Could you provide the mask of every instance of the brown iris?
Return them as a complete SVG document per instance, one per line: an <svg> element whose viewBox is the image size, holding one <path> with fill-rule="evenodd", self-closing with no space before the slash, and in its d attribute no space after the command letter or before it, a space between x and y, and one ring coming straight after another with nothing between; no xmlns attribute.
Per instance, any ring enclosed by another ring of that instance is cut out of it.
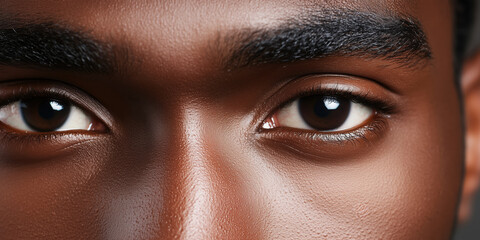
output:
<svg viewBox="0 0 480 240"><path fill-rule="evenodd" d="M20 103L22 116L26 124L33 130L40 132L49 132L54 131L60 128L66 121L70 113L71 107L69 102L60 100L46 97L38 97L30 99L20 101Z"/></svg>
<svg viewBox="0 0 480 240"><path fill-rule="evenodd" d="M346 120L349 114L351 106L351 101L344 99L340 97L336 97L317 95L306 97L299 99L299 108L300 114L305 122L311 127L317 130L324 131L333 130L341 126Z"/></svg>

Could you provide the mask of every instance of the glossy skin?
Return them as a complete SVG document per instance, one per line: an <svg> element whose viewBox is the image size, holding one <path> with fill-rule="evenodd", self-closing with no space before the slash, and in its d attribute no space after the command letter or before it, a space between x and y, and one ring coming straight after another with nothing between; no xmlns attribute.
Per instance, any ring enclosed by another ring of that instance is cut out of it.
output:
<svg viewBox="0 0 480 240"><path fill-rule="evenodd" d="M107 74L79 73L66 70L5 66L0 67L0 89L7 89L5 82L20 79L53 79L39 84L39 88L65 88L65 84L82 90L77 103L98 117L110 131L103 132L70 132L45 136L20 133L3 126L0 142L9 154L0 166L0 230L3 239L336 239L448 239L453 228L461 185L463 152L460 105L454 82L452 49L451 12L448 0L402 1L157 1L150 0L132 1L51 1L1 0L2 12L53 19L78 29L85 29L97 39L128 49L130 59L117 59L122 70ZM305 8L331 8L345 7L382 13L392 12L414 16L422 24L434 57L428 64L415 68L406 68L387 60L336 56L285 64L267 64L228 71L221 66L222 49L216 49L215 38L234 29L257 28L274 25L282 18L300 13ZM318 137L319 133L280 128L273 131L260 131L261 123L300 90L328 84L345 85L386 101L396 109L393 113L380 116L376 126L362 137L344 141L333 141Z"/></svg>

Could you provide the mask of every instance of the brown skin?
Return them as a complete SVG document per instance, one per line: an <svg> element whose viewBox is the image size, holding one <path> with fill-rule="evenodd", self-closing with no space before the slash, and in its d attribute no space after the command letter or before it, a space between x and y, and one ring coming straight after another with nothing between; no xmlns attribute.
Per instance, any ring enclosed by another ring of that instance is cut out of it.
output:
<svg viewBox="0 0 480 240"><path fill-rule="evenodd" d="M95 100L82 100L78 104L96 115L110 131L104 133L69 132L44 140L3 128L2 134L16 136L1 138L0 143L15 153L0 168L0 230L3 239L338 239L449 239L453 227L462 180L463 146L459 97L455 89L452 55L451 9L448 0L402 1L220 1L49 1L1 0L2 11L57 20L74 28L87 29L96 38L127 49L133 57L130 62L118 58L123 71L105 75L76 73L45 69L4 66L0 68L0 83L10 80L29 78L54 79L39 85L44 88L72 85L96 99L101 105L90 104ZM410 15L419 19L425 31L434 56L429 64L413 69L403 68L386 60L357 57L333 57L287 64L273 64L227 71L219 65L223 50L213 43L218 35L236 29L274 25L281 19L300 12L307 6L321 8L339 8L344 6L378 12L393 12ZM295 130L281 129L268 132L259 131L262 122L298 90L329 83L348 85L389 102L397 111L381 121L381 126L365 134L365 138L344 142L329 142L317 138L311 139ZM288 82L293 78L313 74L317 77Z"/></svg>

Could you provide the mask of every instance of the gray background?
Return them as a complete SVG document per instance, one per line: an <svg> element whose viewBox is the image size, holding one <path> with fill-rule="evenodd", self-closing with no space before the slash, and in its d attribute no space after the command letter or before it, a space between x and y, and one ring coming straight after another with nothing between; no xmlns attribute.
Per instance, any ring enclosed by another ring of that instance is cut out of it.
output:
<svg viewBox="0 0 480 240"><path fill-rule="evenodd" d="M466 223L463 225L458 227L454 240L479 240L480 238L480 194L477 193L476 200L476 206L474 206L474 212L471 219Z"/></svg>
<svg viewBox="0 0 480 240"><path fill-rule="evenodd" d="M480 188L477 193L475 203L473 210L472 218L468 222L463 225L458 227L454 240L480 240ZM476 8L476 12L475 19L476 17L474 28L475 28L468 48L470 52L476 49L480 46L480 0L476 0L477 5Z"/></svg>

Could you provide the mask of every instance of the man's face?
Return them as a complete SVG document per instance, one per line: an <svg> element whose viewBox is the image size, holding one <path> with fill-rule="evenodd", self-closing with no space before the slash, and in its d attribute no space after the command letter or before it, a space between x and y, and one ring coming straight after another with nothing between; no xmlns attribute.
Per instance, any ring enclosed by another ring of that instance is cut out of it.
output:
<svg viewBox="0 0 480 240"><path fill-rule="evenodd" d="M0 147L0 232L3 239L160 239L173 238L196 239L366 239L447 239L452 231L461 182L463 153L460 106L454 81L452 49L452 20L450 0L306 1L228 1L109 1L54 1L0 0Z"/></svg>

